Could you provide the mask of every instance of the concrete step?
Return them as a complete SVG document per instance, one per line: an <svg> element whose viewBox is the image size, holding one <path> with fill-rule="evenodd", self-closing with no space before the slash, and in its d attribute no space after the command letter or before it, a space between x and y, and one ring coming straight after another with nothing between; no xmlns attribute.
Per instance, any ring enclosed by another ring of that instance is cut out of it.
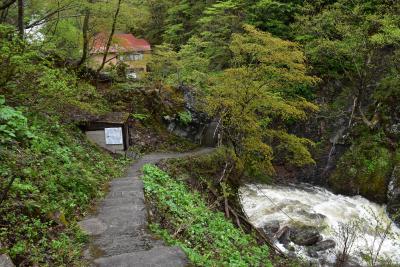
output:
<svg viewBox="0 0 400 267"><path fill-rule="evenodd" d="M140 189L131 187L129 188L123 188L120 190L114 190L110 191L105 200L112 199L127 198L125 199L143 198L144 196L142 189Z"/></svg>
<svg viewBox="0 0 400 267"><path fill-rule="evenodd" d="M98 258L94 262L97 266L104 267L181 267L186 266L188 262L184 253L180 248L176 247L155 247L147 251L142 251L122 254L114 256Z"/></svg>
<svg viewBox="0 0 400 267"><path fill-rule="evenodd" d="M125 198L107 198L101 203L100 210L104 207L116 207L126 205L139 205L139 204L144 202L144 197L138 196L137 197Z"/></svg>

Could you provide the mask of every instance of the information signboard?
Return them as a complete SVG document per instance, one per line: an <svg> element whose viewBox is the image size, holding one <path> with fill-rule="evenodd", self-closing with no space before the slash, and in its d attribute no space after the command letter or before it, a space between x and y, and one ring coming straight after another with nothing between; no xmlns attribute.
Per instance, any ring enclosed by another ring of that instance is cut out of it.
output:
<svg viewBox="0 0 400 267"><path fill-rule="evenodd" d="M105 136L106 144L109 145L119 145L123 144L123 139L122 128L105 128Z"/></svg>

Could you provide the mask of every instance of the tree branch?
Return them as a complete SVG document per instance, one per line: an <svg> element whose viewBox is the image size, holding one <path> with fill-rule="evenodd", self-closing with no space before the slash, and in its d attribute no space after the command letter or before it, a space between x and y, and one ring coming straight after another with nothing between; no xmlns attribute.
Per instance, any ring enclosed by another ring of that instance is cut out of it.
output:
<svg viewBox="0 0 400 267"><path fill-rule="evenodd" d="M29 29L34 27L45 23L54 15L66 10L71 9L79 6L72 5L71 3L66 5L65 5L58 8L52 11L48 11L46 15L45 15L41 18L25 26L26 29Z"/></svg>
<svg viewBox="0 0 400 267"><path fill-rule="evenodd" d="M113 36L115 31L117 21L120 10L120 8L122 0L118 0L118 4L117 7L113 20L111 32L109 36L108 41L106 47L105 54L104 52L102 63L97 70L97 75L95 76L98 76L101 71L104 67L106 63L107 57L112 41Z"/></svg>
<svg viewBox="0 0 400 267"><path fill-rule="evenodd" d="M22 0L18 0L18 30L20 38L23 39L25 30L24 27L24 1Z"/></svg>
<svg viewBox="0 0 400 267"><path fill-rule="evenodd" d="M5 0L1 6L0 5L0 10L3 10L8 8L17 1L15 0Z"/></svg>
<svg viewBox="0 0 400 267"><path fill-rule="evenodd" d="M361 116L361 118L365 125L366 124L370 129L374 129L378 122L378 120L371 120L373 121L368 120L363 111L361 107L361 105L359 105L359 112ZM376 117L376 114L373 116Z"/></svg>

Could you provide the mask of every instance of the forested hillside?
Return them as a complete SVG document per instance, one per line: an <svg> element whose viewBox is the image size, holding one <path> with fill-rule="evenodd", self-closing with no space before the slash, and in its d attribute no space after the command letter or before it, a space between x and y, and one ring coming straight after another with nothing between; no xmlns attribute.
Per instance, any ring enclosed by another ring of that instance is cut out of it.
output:
<svg viewBox="0 0 400 267"><path fill-rule="evenodd" d="M139 154L155 150L184 150L196 147L198 128L213 122L212 137L219 146L218 155L224 161L205 164L225 199L232 197L243 183L259 182L276 184L304 182L316 184L345 195L360 195L381 204L386 204L393 219L399 221L400 185L400 1L394 0L166 0L0 0L0 254L7 254L17 266L82 266L82 250L86 239L76 225L77 220L86 214L94 200L103 195L107 180L122 174L126 161L122 156L112 155L88 141L81 128L85 121L112 112L127 112L136 132L129 137L132 144L128 154ZM123 33L147 40L151 47L151 55L145 58L146 70L133 76L119 55L108 57L120 44L112 38ZM105 35L98 65L91 64L98 34ZM180 129L190 129L191 134L179 132L184 137L195 136L191 141L172 136L168 131L172 121ZM207 262L202 254L197 262ZM248 258L253 265L258 259ZM195 204L203 201L195 198Z"/></svg>

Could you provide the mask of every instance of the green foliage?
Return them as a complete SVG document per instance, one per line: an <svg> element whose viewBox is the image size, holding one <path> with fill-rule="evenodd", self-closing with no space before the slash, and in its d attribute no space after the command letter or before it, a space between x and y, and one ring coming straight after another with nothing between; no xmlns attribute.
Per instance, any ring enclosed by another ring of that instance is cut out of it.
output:
<svg viewBox="0 0 400 267"><path fill-rule="evenodd" d="M154 53L149 64L151 71L147 77L149 84L153 86L167 85L172 86L182 85L191 86L202 86L206 83L208 70L210 62L205 53L205 50L208 45L196 37L191 38L187 44L183 46L179 52L174 51L171 45L167 44L156 46Z"/></svg>
<svg viewBox="0 0 400 267"><path fill-rule="evenodd" d="M124 163L116 161L86 141L84 137L76 128L60 125L57 120L29 114L25 116L19 112L10 119L23 122L19 132L7 138L12 138L12 145L2 146L0 153L1 160L0 165L0 190L1 194L13 179L12 185L0 207L0 241L15 263L24 266L38 265L43 266L76 266L79 262L84 240L83 236L76 225L77 216L81 216L89 207L92 200L102 195L101 189L103 184L110 178L120 174ZM29 131L31 138L22 135L25 131ZM17 143L21 137L24 143Z"/></svg>
<svg viewBox="0 0 400 267"><path fill-rule="evenodd" d="M4 144L8 143L12 141L24 142L28 139L34 137L30 130L27 123L27 118L23 115L21 111L18 111L11 107L5 105L5 100L4 96L0 95L0 144Z"/></svg>
<svg viewBox="0 0 400 267"><path fill-rule="evenodd" d="M192 116L190 112L191 111L183 111L178 114L180 123L182 123L184 125L188 125L192 120Z"/></svg>
<svg viewBox="0 0 400 267"><path fill-rule="evenodd" d="M210 60L212 70L221 70L229 66L229 61L231 57L229 46L232 34L237 33L242 31L242 26L243 22L242 17L244 14L243 5L246 5L242 1L232 0L227 0L223 1L218 1L205 9L203 15L198 21L199 29L199 34L202 41L208 43L207 50L206 49L207 56Z"/></svg>
<svg viewBox="0 0 400 267"><path fill-rule="evenodd" d="M357 140L339 161L336 170L329 180L330 184L337 190L344 193L353 194L360 194L376 201L383 202L386 197L386 191L387 179L390 175L393 166L391 153L385 146L382 139L383 134L381 133L371 136L365 135L358 139Z"/></svg>
<svg viewBox="0 0 400 267"><path fill-rule="evenodd" d="M168 218L168 228L163 228L159 223L153 223L150 227L152 231L161 237L170 244L177 245L183 249L194 264L200 266L272 266L268 259L268 249L267 245L259 246L253 236L245 234L226 219L222 213L212 211L198 193L191 193L183 183L173 179L167 174L156 167L151 165L145 165L144 170L144 183L146 196L153 203L164 218Z"/></svg>
<svg viewBox="0 0 400 267"><path fill-rule="evenodd" d="M79 80L74 73L65 68L56 68L55 64L50 58L46 58L46 54L49 53L47 45L41 46L27 43L12 35L12 28L0 26L0 36L5 37L0 39L0 93L6 95L8 101L22 105L29 106L31 111L46 112L46 114L69 115L74 114L78 111L91 112L100 112L104 110L106 106L98 93L93 86L85 82Z"/></svg>
<svg viewBox="0 0 400 267"><path fill-rule="evenodd" d="M142 121L147 121L145 120L149 119L150 115L146 114L145 114L136 113L131 115L132 117L132 118Z"/></svg>
<svg viewBox="0 0 400 267"><path fill-rule="evenodd" d="M254 3L248 7L247 15L248 14L247 22L264 31L270 32L274 35L284 38L292 37L292 31L290 28L291 23L293 23L295 15L298 11L303 1L283 0L278 1L272 0L261 0L257 1L254 1Z"/></svg>
<svg viewBox="0 0 400 267"><path fill-rule="evenodd" d="M270 34L259 31L251 26L244 26L245 33L233 35L230 49L233 55L232 63L234 68L226 69L220 76L215 79L214 84L208 93L205 108L210 116L220 118L222 135L226 142L234 148L236 154L242 161L243 166L249 171L259 174L273 174L272 160L273 156L273 142L266 142L272 136L281 136L279 141L284 143L276 148L281 152L284 147L293 155L285 157L291 163L298 165L310 164L314 162L306 148L309 143L301 139L296 140L294 136L281 134L284 129L285 124L293 120L305 120L307 112L316 111L317 107L300 96L296 95L296 88L300 85L313 85L318 79L308 75L304 61L304 57L297 44L274 37ZM281 131L270 126L271 122L282 127Z"/></svg>

